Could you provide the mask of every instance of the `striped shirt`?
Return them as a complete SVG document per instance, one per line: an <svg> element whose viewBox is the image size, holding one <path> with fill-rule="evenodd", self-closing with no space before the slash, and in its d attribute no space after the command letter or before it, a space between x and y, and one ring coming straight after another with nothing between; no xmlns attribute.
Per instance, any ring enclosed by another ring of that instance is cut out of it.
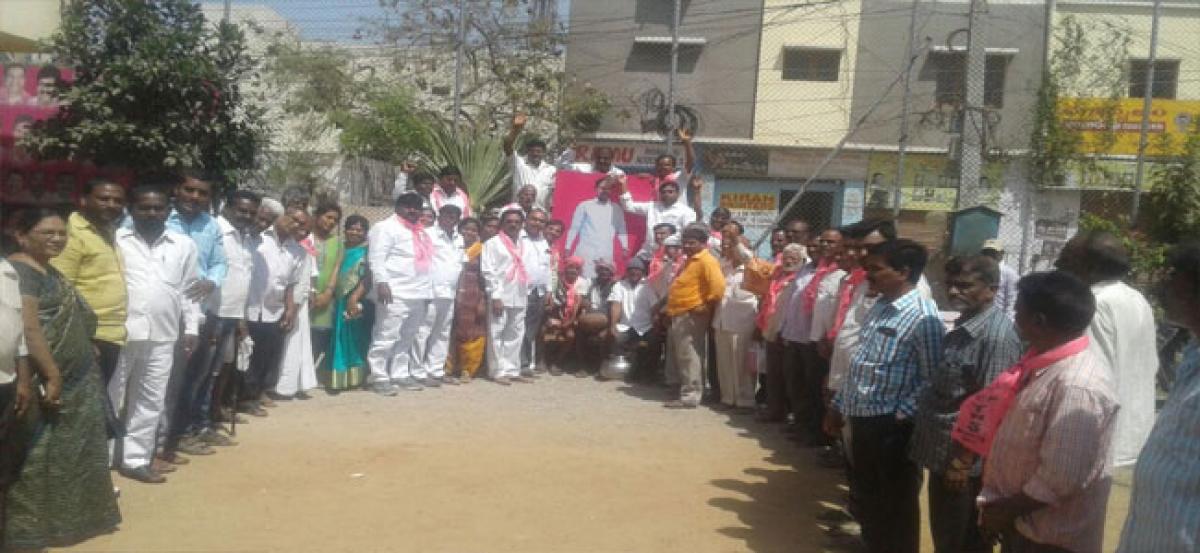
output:
<svg viewBox="0 0 1200 553"><path fill-rule="evenodd" d="M1149 438L1141 452L1135 469L1129 510L1118 553L1154 552L1159 553L1192 552L1200 550L1200 343L1194 337L1176 373L1176 381L1166 403L1161 410Z"/></svg>
<svg viewBox="0 0 1200 553"><path fill-rule="evenodd" d="M944 328L936 303L923 297L918 289L914 289L891 302L880 299L871 309L860 332L861 346L853 355L847 376L834 400L834 405L844 415L854 417L868 417L895 414L911 417L916 413L916 400L925 380L940 363Z"/></svg>
<svg viewBox="0 0 1200 553"><path fill-rule="evenodd" d="M1100 553L1102 546L1107 502L1112 482L1109 450L1112 443L1118 406L1117 395L1108 364L1089 349L1036 371L1017 396L999 428L984 467L982 497L985 503L1022 494L1047 505L1016 519L1016 530L1029 540L1081 553Z"/></svg>
<svg viewBox="0 0 1200 553"><path fill-rule="evenodd" d="M929 376L928 383L918 398L914 429L910 443L909 456L913 461L934 473L941 473L946 470L951 452L951 432L962 403L967 397L987 386L1001 373L1018 362L1023 353L1021 342L1017 336L1013 324L1002 307L993 304L969 319L957 319L955 328L944 337L942 361ZM981 468L978 464L972 474L978 476Z"/></svg>

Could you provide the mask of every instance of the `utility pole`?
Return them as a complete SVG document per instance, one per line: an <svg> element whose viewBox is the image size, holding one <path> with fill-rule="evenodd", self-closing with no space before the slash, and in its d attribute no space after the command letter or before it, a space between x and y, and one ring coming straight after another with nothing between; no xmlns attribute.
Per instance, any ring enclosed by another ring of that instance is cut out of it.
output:
<svg viewBox="0 0 1200 553"><path fill-rule="evenodd" d="M1143 186L1145 157L1145 153L1148 143L1149 119L1152 108L1153 91L1155 80L1155 68L1157 57L1157 46L1162 0L1155 0L1153 8L1152 23L1149 48L1148 65L1145 78L1145 89L1143 97L1143 107L1140 128L1140 134L1136 165L1135 184L1130 220L1131 227L1137 224L1140 206L1140 197Z"/></svg>
<svg viewBox="0 0 1200 553"><path fill-rule="evenodd" d="M461 96L462 88L463 59L464 55L467 25L467 21L466 0L459 0L458 4L459 10L459 23L455 61L455 72L454 95L452 121L453 135L457 139L459 127L458 121L461 110L462 100Z"/></svg>
<svg viewBox="0 0 1200 553"><path fill-rule="evenodd" d="M978 205L980 201L979 189L982 170L983 141L985 120L983 116L985 107L986 47L986 0L971 0L969 15L968 38L965 69L965 91L961 112L961 141L959 175L959 192L956 205L960 210Z"/></svg>
<svg viewBox="0 0 1200 553"><path fill-rule="evenodd" d="M909 123L911 96L911 77L916 58L914 51L916 19L920 0L913 0L908 31L902 101L900 128L899 146L897 158L897 167L893 193L893 219L898 220L900 216L903 180L905 172L905 162L909 138Z"/></svg>
<svg viewBox="0 0 1200 553"><path fill-rule="evenodd" d="M668 154L673 146L674 136L678 124L675 115L676 80L677 79L679 42L679 31L681 16L681 0L673 0L673 15L671 31L670 68L667 98L667 113L666 117L667 127L665 144Z"/></svg>

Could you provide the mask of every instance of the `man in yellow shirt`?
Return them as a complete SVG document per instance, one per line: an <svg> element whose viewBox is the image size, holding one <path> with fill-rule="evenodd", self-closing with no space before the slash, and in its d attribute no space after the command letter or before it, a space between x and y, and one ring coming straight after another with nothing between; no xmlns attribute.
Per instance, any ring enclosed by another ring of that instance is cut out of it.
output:
<svg viewBox="0 0 1200 553"><path fill-rule="evenodd" d="M679 399L666 403L667 408L696 408L700 402L703 391L703 361L707 330L710 326L713 314L725 291L725 282L719 263L709 252L707 246L709 235L708 229L703 225L690 225L682 232L682 247L687 258L669 288L665 311L671 322L668 338L674 347L675 359L680 381Z"/></svg>
<svg viewBox="0 0 1200 553"><path fill-rule="evenodd" d="M68 241L62 253L51 260L51 264L70 281L97 315L97 328L92 340L100 354L98 360L106 386L113 373L126 338L126 286L119 256L113 242L117 222L123 214L126 193L123 187L114 181L98 178L87 182L83 188L78 211L71 214L68 220Z"/></svg>

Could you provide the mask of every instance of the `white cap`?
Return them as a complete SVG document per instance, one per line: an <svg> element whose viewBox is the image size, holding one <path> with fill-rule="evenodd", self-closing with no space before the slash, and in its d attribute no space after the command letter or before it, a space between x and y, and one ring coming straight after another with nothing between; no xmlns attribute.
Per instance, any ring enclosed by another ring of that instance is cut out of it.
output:
<svg viewBox="0 0 1200 553"><path fill-rule="evenodd" d="M1002 253L1005 251L1003 242L998 239L989 239L984 242L981 248L981 251L992 250Z"/></svg>

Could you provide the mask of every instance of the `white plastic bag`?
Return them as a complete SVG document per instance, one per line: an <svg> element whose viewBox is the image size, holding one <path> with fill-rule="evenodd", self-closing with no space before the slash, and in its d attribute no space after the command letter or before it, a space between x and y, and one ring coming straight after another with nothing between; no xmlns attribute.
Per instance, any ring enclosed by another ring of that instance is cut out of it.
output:
<svg viewBox="0 0 1200 553"><path fill-rule="evenodd" d="M245 336L241 341L238 348L236 367L239 372L247 372L250 367L250 360L254 346L254 342L250 336Z"/></svg>
<svg viewBox="0 0 1200 553"><path fill-rule="evenodd" d="M746 350L746 357L744 361L744 370L750 374L764 374L766 371L766 352L764 344L758 341L753 341Z"/></svg>

